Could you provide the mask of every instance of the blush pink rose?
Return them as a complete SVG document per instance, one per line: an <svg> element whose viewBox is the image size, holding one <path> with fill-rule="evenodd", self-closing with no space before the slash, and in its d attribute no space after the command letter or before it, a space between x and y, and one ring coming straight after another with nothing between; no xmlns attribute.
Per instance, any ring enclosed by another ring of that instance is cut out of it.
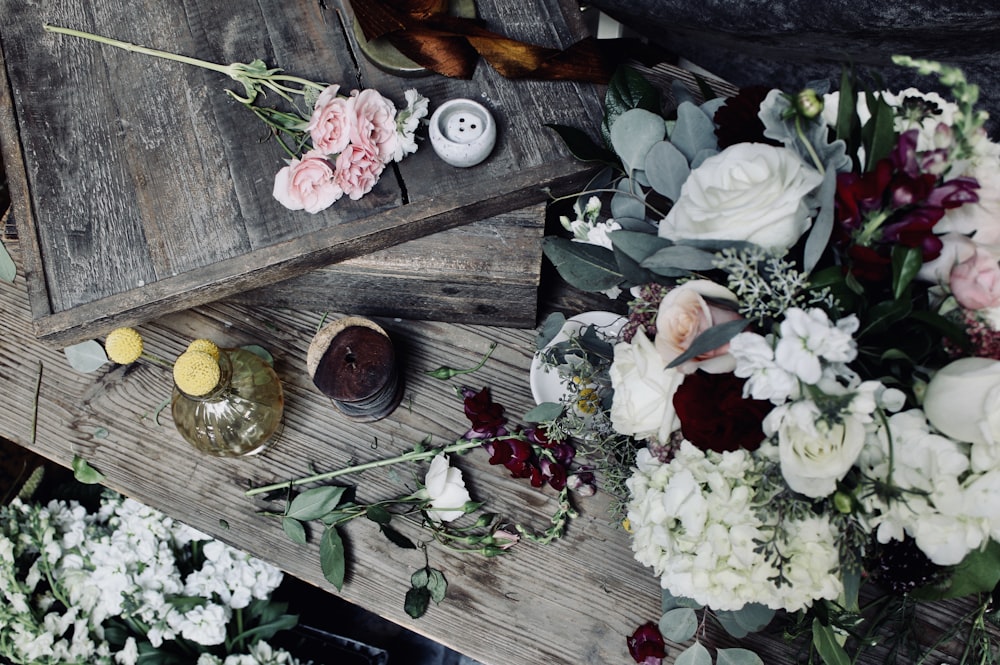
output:
<svg viewBox="0 0 1000 665"><path fill-rule="evenodd" d="M685 352L699 335L715 325L743 318L732 309L720 306L715 302L730 303L735 308L738 302L734 294L726 288L708 280L694 280L675 287L666 294L660 304L655 322L656 326L655 346L664 363L668 365ZM729 343L687 361L676 367L681 373L690 374L700 369L710 373L724 373L733 371L736 361L729 353Z"/></svg>
<svg viewBox="0 0 1000 665"><path fill-rule="evenodd" d="M344 191L336 182L334 166L323 153L313 150L302 155L301 159L293 159L276 174L273 191L274 198L287 208L294 210L304 210L310 213L316 213L330 206L343 195Z"/></svg>
<svg viewBox="0 0 1000 665"><path fill-rule="evenodd" d="M314 148L325 154L330 155L340 153L350 141L355 119L354 105L355 97L343 97L338 95L339 85L330 85L318 97L311 117L306 129L310 134Z"/></svg>
<svg viewBox="0 0 1000 665"><path fill-rule="evenodd" d="M352 142L339 155L336 162L336 173L335 180L340 189L352 200L357 200L370 191L377 182L384 167L384 163L380 158L375 147L368 142L358 143Z"/></svg>
<svg viewBox="0 0 1000 665"><path fill-rule="evenodd" d="M950 288L959 304L968 309L977 310L1000 306L1000 263L995 255L978 247L976 253L970 258L954 266L950 274L949 282Z"/></svg>
<svg viewBox="0 0 1000 665"><path fill-rule="evenodd" d="M395 154L398 139L396 128L396 109L392 102L373 89L367 89L360 92L353 90L355 118L351 140L355 143L369 143L375 146L378 156L383 163L389 162Z"/></svg>

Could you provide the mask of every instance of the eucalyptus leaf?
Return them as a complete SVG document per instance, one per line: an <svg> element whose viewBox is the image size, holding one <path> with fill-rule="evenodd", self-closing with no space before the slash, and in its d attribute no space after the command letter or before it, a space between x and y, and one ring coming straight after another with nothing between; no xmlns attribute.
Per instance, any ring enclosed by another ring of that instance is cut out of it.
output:
<svg viewBox="0 0 1000 665"><path fill-rule="evenodd" d="M712 665L711 655L705 647L698 642L696 642L680 653L676 658L675 665Z"/></svg>
<svg viewBox="0 0 1000 665"><path fill-rule="evenodd" d="M1000 582L1000 543L991 539L984 549L973 550L955 567L950 578L946 584L938 587L919 589L914 592L915 597L926 600L962 598L977 593L987 593L995 589Z"/></svg>
<svg viewBox="0 0 1000 665"><path fill-rule="evenodd" d="M411 586L414 588L425 588L428 584L430 571L429 567L424 567L411 574Z"/></svg>
<svg viewBox="0 0 1000 665"><path fill-rule="evenodd" d="M293 498L286 511L285 516L299 520L306 521L320 518L335 509L340 502L346 488L338 486L323 486L304 491Z"/></svg>
<svg viewBox="0 0 1000 665"><path fill-rule="evenodd" d="M698 153L703 150L716 150L718 145L713 121L695 104L688 102L683 102L677 106L677 122L670 136L670 142L691 162Z"/></svg>
<svg viewBox="0 0 1000 665"><path fill-rule="evenodd" d="M669 611L661 616L658 626L663 637L674 642L681 643L686 642L694 636L698 627L698 618L695 610L688 608L677 608Z"/></svg>
<svg viewBox="0 0 1000 665"><path fill-rule="evenodd" d="M305 528L301 521L293 518L283 517L281 522L283 530L292 542L301 545L305 545L307 541L307 537Z"/></svg>
<svg viewBox="0 0 1000 665"><path fill-rule="evenodd" d="M615 217L614 221L624 230L642 233L647 236L656 236L658 230L658 226L647 219L643 219L626 217Z"/></svg>
<svg viewBox="0 0 1000 665"><path fill-rule="evenodd" d="M681 245L675 245L661 249L640 262L641 266L658 274L670 275L676 274L677 269L686 272L712 270L717 258L715 254L689 246Z"/></svg>
<svg viewBox="0 0 1000 665"><path fill-rule="evenodd" d="M627 67L619 67L610 79L605 97L605 113L601 128L604 139L610 145L610 128L621 114L631 109L640 108L655 113L661 113L661 96L659 90L634 69Z"/></svg>
<svg viewBox="0 0 1000 665"><path fill-rule="evenodd" d="M12 283L15 279L17 273L15 264L6 247L0 241L0 279Z"/></svg>
<svg viewBox="0 0 1000 665"><path fill-rule="evenodd" d="M346 559L345 550L342 539L337 529L331 526L326 528L320 544L320 557L321 569L326 580L330 582L339 591L343 586L346 568Z"/></svg>
<svg viewBox="0 0 1000 665"><path fill-rule="evenodd" d="M764 665L760 657L755 653L749 650L740 648L726 648L717 650L717 656L716 665Z"/></svg>
<svg viewBox="0 0 1000 665"><path fill-rule="evenodd" d="M614 248L628 256L635 261L640 263L661 249L672 246L672 241L658 236L653 237L646 233L623 230L611 231L608 235Z"/></svg>
<svg viewBox="0 0 1000 665"><path fill-rule="evenodd" d="M272 367L274 366L274 359L272 354L266 349L258 345L253 344L251 345L243 345L241 348L259 357ZM268 383L271 379L267 379Z"/></svg>
<svg viewBox="0 0 1000 665"><path fill-rule="evenodd" d="M78 455L74 455L72 462L72 469L74 474L74 478L79 482L85 484L100 484L106 479L102 474L91 466L88 462Z"/></svg>
<svg viewBox="0 0 1000 665"><path fill-rule="evenodd" d="M714 118L716 113L728 102L727 98L717 96L713 98L708 98L706 95L706 101L698 107L710 118Z"/></svg>
<svg viewBox="0 0 1000 665"><path fill-rule="evenodd" d="M419 618L425 614L429 606L431 594L429 590L424 586L419 588L411 588L406 593L404 601L404 609L409 616L415 619Z"/></svg>
<svg viewBox="0 0 1000 665"><path fill-rule="evenodd" d="M684 607L694 609L701 609L703 606L693 599L681 596L675 596L667 589L661 589L661 612L665 614L671 610L680 607Z"/></svg>
<svg viewBox="0 0 1000 665"><path fill-rule="evenodd" d="M581 243L576 243L558 236L547 236L542 239L543 251L556 268L562 278L571 285L582 290L592 292L601 292L618 285L624 277L619 269L612 252L602 247Z"/></svg>
<svg viewBox="0 0 1000 665"><path fill-rule="evenodd" d="M670 141L662 141L651 146L646 156L644 168L652 188L656 191L675 203L680 196L682 186L690 174L689 160Z"/></svg>
<svg viewBox="0 0 1000 665"><path fill-rule="evenodd" d="M852 665L851 660L844 649L838 642L835 634L832 628L822 624L817 617L812 623L813 645L817 652L823 660L826 665Z"/></svg>
<svg viewBox="0 0 1000 665"><path fill-rule="evenodd" d="M544 319L539 329L536 339L536 347L539 351L544 348L559 334L567 320L565 315L561 312L553 312Z"/></svg>
<svg viewBox="0 0 1000 665"><path fill-rule="evenodd" d="M95 340L89 340L68 346L64 348L64 353L71 367L77 371L84 373L90 373L96 371L109 361L104 348L100 343Z"/></svg>
<svg viewBox="0 0 1000 665"><path fill-rule="evenodd" d="M561 414L563 410L563 405L557 402L543 402L530 410L522 417L526 422L533 423L547 423L555 421Z"/></svg>
<svg viewBox="0 0 1000 665"><path fill-rule="evenodd" d="M646 212L646 196L643 190L626 179L622 179L617 192L611 197L611 214L617 221L618 217L644 219Z"/></svg>
<svg viewBox="0 0 1000 665"><path fill-rule="evenodd" d="M717 611L715 615L720 624L730 635L738 639L745 637L750 634L758 632L767 626L775 616L775 611L763 605L755 603L751 603L738 610L724 611Z"/></svg>
<svg viewBox="0 0 1000 665"><path fill-rule="evenodd" d="M643 109L638 108L627 111L619 116L610 129L612 147L622 160L628 174L644 166L646 154L653 145L663 140L666 134L666 127L662 116Z"/></svg>
<svg viewBox="0 0 1000 665"><path fill-rule="evenodd" d="M671 93L677 105L684 103L688 103L695 104L697 100L695 96L683 81L676 79L671 81Z"/></svg>
<svg viewBox="0 0 1000 665"><path fill-rule="evenodd" d="M667 367L671 368L682 364L688 360L713 350L725 344L742 331L747 325L746 321L740 319L715 325L706 330L693 340L687 351L673 360Z"/></svg>
<svg viewBox="0 0 1000 665"><path fill-rule="evenodd" d="M704 149L697 152L691 160L690 166L692 170L696 169L702 165L705 160L718 154L719 153L718 149Z"/></svg>

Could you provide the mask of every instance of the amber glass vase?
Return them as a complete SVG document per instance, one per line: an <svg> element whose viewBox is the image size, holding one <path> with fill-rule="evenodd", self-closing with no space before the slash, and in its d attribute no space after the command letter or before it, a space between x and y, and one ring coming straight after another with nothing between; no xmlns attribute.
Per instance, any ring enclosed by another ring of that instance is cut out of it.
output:
<svg viewBox="0 0 1000 665"><path fill-rule="evenodd" d="M281 423L284 401L280 380L270 365L259 356L245 349L220 349L220 379L215 388L203 396L193 396L185 393L175 386L172 398L172 413L175 426L182 436L196 448L211 455L230 457L249 455L261 452L273 441Z"/></svg>

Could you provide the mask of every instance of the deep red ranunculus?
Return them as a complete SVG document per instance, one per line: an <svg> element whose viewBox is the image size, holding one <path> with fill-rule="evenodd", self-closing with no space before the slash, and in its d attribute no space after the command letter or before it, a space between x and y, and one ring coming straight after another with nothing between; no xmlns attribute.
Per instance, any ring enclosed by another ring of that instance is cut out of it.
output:
<svg viewBox="0 0 1000 665"><path fill-rule="evenodd" d="M756 450L765 437L760 424L773 406L767 401L743 398L744 380L732 374L712 374L699 371L685 377L674 396L673 403L681 423L681 432L686 439L700 449L721 452L741 449Z"/></svg>
<svg viewBox="0 0 1000 665"><path fill-rule="evenodd" d="M648 622L637 628L635 632L626 639L629 653L637 663L649 664L651 659L663 659L666 655L666 646L662 635L656 623Z"/></svg>

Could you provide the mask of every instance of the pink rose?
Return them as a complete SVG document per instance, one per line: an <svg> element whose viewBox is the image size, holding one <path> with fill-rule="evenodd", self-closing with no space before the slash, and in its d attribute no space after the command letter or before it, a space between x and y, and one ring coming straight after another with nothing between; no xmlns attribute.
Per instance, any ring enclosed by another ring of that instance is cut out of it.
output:
<svg viewBox="0 0 1000 665"><path fill-rule="evenodd" d="M304 154L301 159L293 159L275 175L273 195L282 205L292 210L305 210L310 213L316 213L330 206L342 196L344 191L335 180L334 166L322 153L313 150Z"/></svg>
<svg viewBox="0 0 1000 665"><path fill-rule="evenodd" d="M337 186L353 200L358 200L372 189L377 182L384 167L384 162L380 159L375 146L369 143L356 143L352 142L339 155L336 162L336 174L335 179Z"/></svg>
<svg viewBox="0 0 1000 665"><path fill-rule="evenodd" d="M310 133L313 145L318 150L325 154L330 155L340 153L347 145L351 138L355 116L354 108L355 98L338 96L339 85L330 85L318 97L309 123L306 129Z"/></svg>
<svg viewBox="0 0 1000 665"><path fill-rule="evenodd" d="M396 151L397 137L395 116L396 110L392 102L373 89L367 89L359 92L353 90L355 118L351 141L355 143L370 143L374 145L381 162L386 163L392 159Z"/></svg>
<svg viewBox="0 0 1000 665"><path fill-rule="evenodd" d="M708 280L695 280L680 285L669 291L661 301L655 323L656 327L655 346L664 363L668 365L685 352L697 337L712 326L741 318L737 312L717 305L712 301L732 303L735 308L738 302L734 294L726 288ZM729 343L679 365L676 369L688 375L699 369L712 373L724 373L734 371L735 359L728 353Z"/></svg>
<svg viewBox="0 0 1000 665"><path fill-rule="evenodd" d="M954 266L950 274L949 286L959 304L968 309L977 310L1000 306L1000 264L997 257L981 248L977 248L975 254L970 258Z"/></svg>

